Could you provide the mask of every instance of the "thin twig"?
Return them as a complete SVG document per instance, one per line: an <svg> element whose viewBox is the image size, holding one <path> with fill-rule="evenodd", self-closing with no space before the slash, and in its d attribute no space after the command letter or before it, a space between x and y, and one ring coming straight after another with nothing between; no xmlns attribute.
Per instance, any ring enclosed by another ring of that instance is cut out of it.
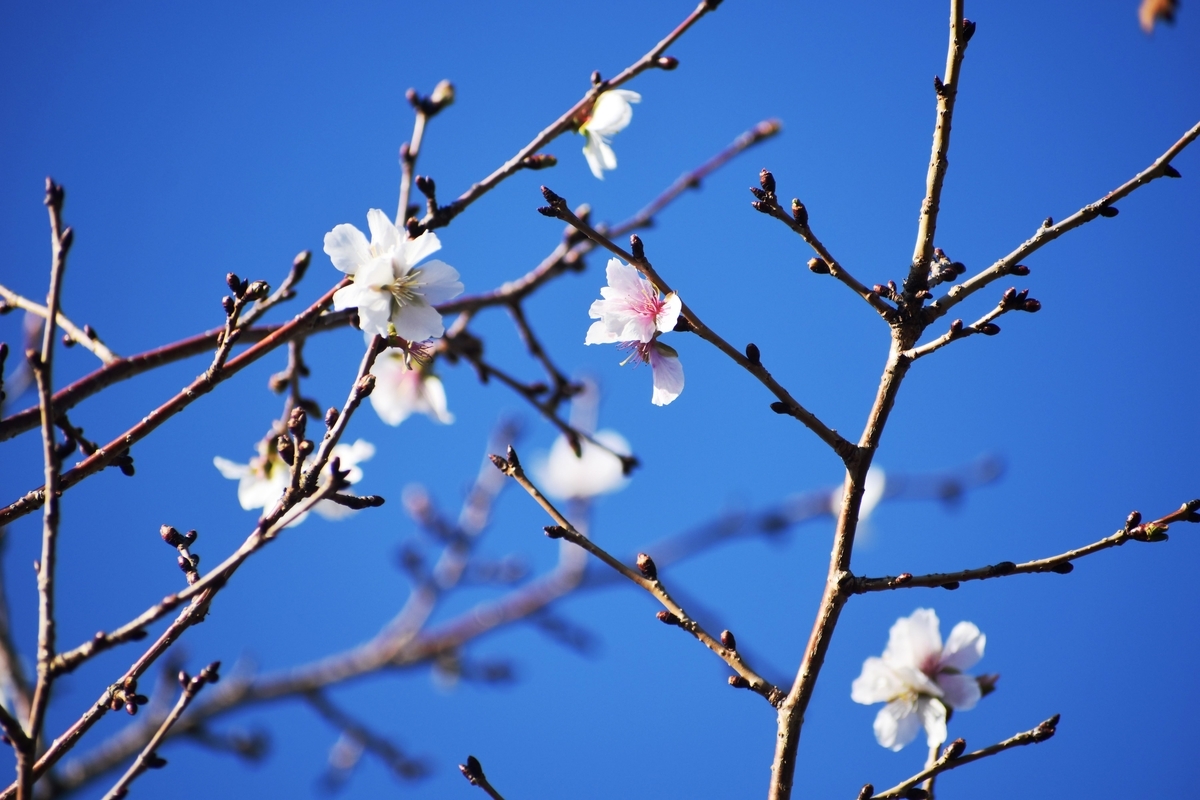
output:
<svg viewBox="0 0 1200 800"><path fill-rule="evenodd" d="M953 758L945 758L950 750L932 766L889 789L871 796L871 800L889 800L906 797L909 790L923 781L945 772L1016 747L1040 743L1054 736L1060 715L1055 715L1034 728L1016 735L991 746Z"/></svg>
<svg viewBox="0 0 1200 800"><path fill-rule="evenodd" d="M90 327L79 328L60 310L56 316L57 325L70 337L70 342L79 344L94 354L104 364L109 364L117 360L118 356L107 347ZM36 303L0 285L0 303L26 311L44 319L48 318L48 311L46 307Z"/></svg>
<svg viewBox="0 0 1200 800"><path fill-rule="evenodd" d="M313 691L305 695L305 699L310 707L321 717L384 762L393 773L404 779L415 779L428 775L429 767L421 760L408 757L402 750L385 737L374 732L335 704L323 692Z"/></svg>
<svg viewBox="0 0 1200 800"><path fill-rule="evenodd" d="M909 305L918 305L916 293L928 288L927 280L933 251L942 190L947 169L952 120L963 58L967 44L976 25L964 19L964 0L950 0L949 42L944 80L935 77L934 85L937 96L937 115L930 161L927 173L926 192L921 207L915 248L909 274L904 283L905 299Z"/></svg>
<svg viewBox="0 0 1200 800"><path fill-rule="evenodd" d="M1165 177L1176 177L1180 174L1171 165L1171 161L1200 135L1200 123L1197 123L1147 168L1131 179L1095 202L1088 205L1054 225L1049 218L1034 235L1013 251L984 270L949 289L946 295L930 303L925 310L925 318L930 321L944 315L952 308L974 293L1005 275L1014 274L1019 262L1060 236L1101 216L1111 216L1116 202L1154 180Z"/></svg>
<svg viewBox="0 0 1200 800"><path fill-rule="evenodd" d="M700 624L690 617L670 595L660 581L652 561L646 559L639 572L632 569L579 532L536 487L526 475L513 448L509 446L506 459L495 455L491 458L498 469L516 481L558 524L547 529L547 533L554 538L561 538L582 548L646 591L663 605L666 610L659 618L663 621L684 629L724 660L737 674L744 686L761 695L775 706L783 700L783 692L750 668L733 646L727 646L707 632Z"/></svg>
<svg viewBox="0 0 1200 800"><path fill-rule="evenodd" d="M492 786L485 776L480 762L473 756L469 756L466 763L458 765L460 770L469 783L482 789L493 800L504 800L497 790Z"/></svg>
<svg viewBox="0 0 1200 800"><path fill-rule="evenodd" d="M259 300L249 309L242 313L239 320L239 327L243 332L242 342L249 341L245 337L246 330L273 307L296 296L295 288L304 277L311 262L312 252L306 250L298 254L294 259L288 274L280 286L267 297Z"/></svg>
<svg viewBox="0 0 1200 800"><path fill-rule="evenodd" d="M206 667L196 677L189 677L185 672L180 672L179 679L182 689L180 696L175 705L133 763L104 797L104 800L115 800L126 796L133 781L147 770L163 768L167 761L159 756L156 751L193 699L207 682L215 682L219 679L218 672L219 662L214 662Z"/></svg>
<svg viewBox="0 0 1200 800"><path fill-rule="evenodd" d="M963 582L1003 577L1012 575L1048 572L1066 574L1073 570L1072 562L1091 554L1122 545L1129 541L1158 542L1165 541L1169 525L1178 522L1200 522L1200 498L1184 504L1176 511L1150 522L1143 523L1137 511L1131 514L1124 528L1109 536L1087 545L1058 555L1022 563L1006 561L983 567L947 573L938 573L916 576L908 573L880 578L855 578L852 591L859 593L914 587L937 587L955 589Z"/></svg>
<svg viewBox="0 0 1200 800"><path fill-rule="evenodd" d="M659 59L668 47L680 37L697 21L720 4L720 0L702 0L696 8L671 32L644 55L613 78L596 82L580 100L493 173L471 187L458 198L449 204L429 211L419 222L419 230L426 230L445 226L462 211L505 179L526 167L527 159L562 134L578 126L583 120L579 118L589 111L600 94L623 85L646 70L663 66Z"/></svg>
<svg viewBox="0 0 1200 800"><path fill-rule="evenodd" d="M682 303L680 315L696 335L714 345L762 383L779 399L777 412L795 417L825 442L845 461L854 455L855 449L853 445L824 423L793 398L785 388L779 384L758 359L753 361L702 322L686 303ZM544 214L561 219L642 272L664 293L672 293L671 288L646 258L636 256L625 250L570 211L562 199L544 187L542 188L551 204L542 210Z"/></svg>

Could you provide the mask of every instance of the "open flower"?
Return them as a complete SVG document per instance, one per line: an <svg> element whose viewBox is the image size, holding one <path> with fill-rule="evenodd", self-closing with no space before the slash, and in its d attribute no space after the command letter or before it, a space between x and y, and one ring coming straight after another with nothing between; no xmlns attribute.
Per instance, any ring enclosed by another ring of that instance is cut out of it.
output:
<svg viewBox="0 0 1200 800"><path fill-rule="evenodd" d="M429 230L413 240L394 225L383 211L372 208L367 215L372 240L368 243L364 234L351 224L339 224L324 236L324 250L330 257L335 267L353 278L353 283L337 291L333 297L334 309L358 308L361 329L366 333L388 336L390 323L396 335L413 343L442 336L444 327L441 315L433 306L458 296L464 289L456 269L438 260L429 261L417 267L418 262L440 249L440 240Z"/></svg>
<svg viewBox="0 0 1200 800"><path fill-rule="evenodd" d="M921 726L925 728L929 748L946 742L947 709L963 711L973 708L982 696L978 680L962 672L978 662L983 655L986 638L972 622L959 622L943 646L937 614L932 609L917 609L911 616L899 619L891 628L888 643L882 657L869 657L864 663L861 675L853 682L851 698L861 704L887 703L874 720L874 733L880 745L898 751L914 739Z"/></svg>
<svg viewBox="0 0 1200 800"><path fill-rule="evenodd" d="M370 396L370 402L379 417L388 425L397 426L414 413L420 413L441 424L451 424L455 417L448 411L446 394L441 380L430 371L429 367L406 358L404 353L391 348L378 357L372 369L376 379L375 387Z"/></svg>
<svg viewBox="0 0 1200 800"><path fill-rule="evenodd" d="M271 509L290 485L290 468L279 455L272 439L258 444L258 455L247 464L239 464L218 456L213 459L214 464L225 478L239 481L238 500L244 510ZM346 480L352 484L356 483L364 476L358 463L368 460L374 455L375 447L360 438L352 445L339 444L332 449L330 461L338 458L340 470L347 472ZM315 505L313 510L326 519L334 520L344 518L354 511L330 500L322 500ZM308 514L301 514L290 525L299 524Z"/></svg>
<svg viewBox="0 0 1200 800"><path fill-rule="evenodd" d="M619 258L610 258L606 270L608 285L599 290L603 299L594 301L589 310L589 316L597 321L590 326L584 344L627 342L650 342L658 332L673 331L681 310L681 301L675 292L662 298L657 287L641 275L634 266L623 263Z"/></svg>
<svg viewBox="0 0 1200 800"><path fill-rule="evenodd" d="M616 343L633 351L622 363L648 363L653 371L654 391L651 401L656 405L666 405L680 395L684 384L683 370L676 350L658 340L659 334L674 330L683 305L674 291L663 298L655 285L641 275L635 267L612 257L608 263L606 271L608 286L601 288L602 299L593 302L588 315L597 321L590 326L584 344Z"/></svg>
<svg viewBox="0 0 1200 800"><path fill-rule="evenodd" d="M602 93L595 102L590 116L577 130L587 138L583 152L593 175L603 181L603 171L617 168L617 159L609 143L614 135L629 125L633 114L631 103L640 102L641 96L637 92L617 89Z"/></svg>

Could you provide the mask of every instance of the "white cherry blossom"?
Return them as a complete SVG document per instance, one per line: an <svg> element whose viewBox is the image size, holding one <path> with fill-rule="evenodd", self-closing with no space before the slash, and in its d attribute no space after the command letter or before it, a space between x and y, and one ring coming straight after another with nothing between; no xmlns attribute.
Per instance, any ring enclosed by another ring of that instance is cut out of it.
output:
<svg viewBox="0 0 1200 800"><path fill-rule="evenodd" d="M409 239L406 232L396 227L382 210L372 208L367 215L371 239L369 243L363 233L352 224L339 224L324 236L324 249L336 268L352 277L353 283L337 291L333 299L334 309L358 308L361 329L368 334L389 335L389 323L396 334L412 343L443 336L444 327L441 315L433 306L458 296L464 289L456 269L437 259L417 266L418 262L440 249L441 243L433 232L427 231L414 239Z"/></svg>
<svg viewBox="0 0 1200 800"><path fill-rule="evenodd" d="M862 499L860 505L858 518L861 523L867 521L884 496L886 487L886 475L880 467L872 466L869 471L864 482ZM840 487L830 492L830 512L835 517L840 516L844 490Z"/></svg>
<svg viewBox="0 0 1200 800"><path fill-rule="evenodd" d="M279 455L272 441L259 443L257 456L247 464L240 464L218 456L213 459L214 464L225 478L239 481L238 492L239 503L244 510L271 509L287 489L290 479L290 468ZM330 461L338 458L340 469L347 472L346 480L352 484L357 483L364 475L358 463L368 460L374 455L375 449L371 443L359 438L353 445L339 444L332 449ZM349 516L353 510L329 500L321 500L312 509L326 519L335 520ZM301 514L290 524L295 525L304 520L308 514Z"/></svg>
<svg viewBox="0 0 1200 800"><path fill-rule="evenodd" d="M597 98L589 118L579 128L579 132L587 138L583 152L593 175L597 178L603 180L603 171L617 168L617 159L610 145L613 136L628 126L632 118L633 111L630 103L639 103L642 97L635 91L615 89L603 93Z"/></svg>
<svg viewBox="0 0 1200 800"><path fill-rule="evenodd" d="M424 414L436 422L447 425L454 421L454 416L448 410L445 389L439 378L431 372L427 366L407 360L401 351L390 349L379 356L371 370L376 379L375 387L369 397L372 406L380 418L388 425L397 426L414 413Z"/></svg>
<svg viewBox="0 0 1200 800"><path fill-rule="evenodd" d="M947 740L946 721L947 709L963 711L973 708L982 696L977 678L962 673L977 663L983 655L986 638L972 622L961 622L956 624L944 646L940 634L938 617L932 609L917 609L911 616L899 619L891 628L888 643L882 657L869 657L864 663L861 675L853 682L851 698L861 704L887 703L874 720L874 733L880 745L898 751L913 740L923 725L929 747L939 746Z"/></svg>
<svg viewBox="0 0 1200 800"><path fill-rule="evenodd" d="M595 344L625 342L649 342L660 332L667 332L674 329L682 306L678 294L672 293L663 298L652 282L642 276L636 268L616 258L610 258L606 270L608 285L599 290L603 299L594 301L589 310L589 316L597 321L590 326L584 344Z"/></svg>

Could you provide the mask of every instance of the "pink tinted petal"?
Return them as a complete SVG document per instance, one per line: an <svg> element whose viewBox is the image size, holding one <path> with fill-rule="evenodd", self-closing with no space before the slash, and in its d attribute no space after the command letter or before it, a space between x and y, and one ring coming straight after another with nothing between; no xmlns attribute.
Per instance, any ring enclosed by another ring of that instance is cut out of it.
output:
<svg viewBox="0 0 1200 800"><path fill-rule="evenodd" d="M944 700L952 709L965 711L974 708L982 696L981 690L975 677L958 673L944 673L937 676L936 680L942 691Z"/></svg>
<svg viewBox="0 0 1200 800"><path fill-rule="evenodd" d="M364 234L351 224L339 224L324 236L324 252L329 255L336 269L353 276L360 266L368 262L371 258L369 246Z"/></svg>
<svg viewBox="0 0 1200 800"><path fill-rule="evenodd" d="M682 307L681 301L677 293L671 292L663 301L655 320L657 330L663 332L668 332L674 330L676 324Z"/></svg>
<svg viewBox="0 0 1200 800"><path fill-rule="evenodd" d="M957 624L951 632L943 650L940 662L941 666L964 671L974 666L983 656L987 637L972 623L964 621Z"/></svg>
<svg viewBox="0 0 1200 800"><path fill-rule="evenodd" d="M649 347L649 355L653 376L653 385L652 404L660 406L667 405L680 395L684 387L684 372L678 356L673 349L654 341Z"/></svg>
<svg viewBox="0 0 1200 800"><path fill-rule="evenodd" d="M643 279L636 268L623 262L617 258L611 258L606 267L606 277L609 287L621 296L630 297L641 296Z"/></svg>
<svg viewBox="0 0 1200 800"><path fill-rule="evenodd" d="M922 723L911 700L902 698L888 703L876 716L873 727L877 742L882 746L897 752L915 739Z"/></svg>
<svg viewBox="0 0 1200 800"><path fill-rule="evenodd" d="M656 334L656 329L654 319L643 315L633 315L624 317L624 324L618 335L618 340L646 343L650 342Z"/></svg>

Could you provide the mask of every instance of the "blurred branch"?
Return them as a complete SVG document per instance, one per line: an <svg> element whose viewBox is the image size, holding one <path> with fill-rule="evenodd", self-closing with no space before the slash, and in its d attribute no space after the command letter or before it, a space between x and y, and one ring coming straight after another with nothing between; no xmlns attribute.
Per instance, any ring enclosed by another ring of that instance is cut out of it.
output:
<svg viewBox="0 0 1200 800"><path fill-rule="evenodd" d="M1200 123L1197 123L1162 155L1143 171L1097 201L1088 205L1056 224L1049 217L1034 235L1015 250L986 269L950 289L946 295L931 302L925 310L926 320L931 321L945 315L952 308L983 287L1007 274L1022 274L1019 262L1058 237L1099 217L1117 216L1114 204L1142 186L1162 177L1179 177L1180 173L1171 165L1171 161L1200 135Z"/></svg>
<svg viewBox="0 0 1200 800"><path fill-rule="evenodd" d="M1178 522L1200 522L1200 498L1183 504L1178 510L1151 522L1141 522L1141 515L1136 511L1130 514L1123 529L1092 544L1051 557L1018 564L1007 561L979 568L947 573L939 573L915 576L907 572L895 577L854 579L854 593L863 593L913 587L938 587L956 590L962 582L1010 576L1020 574L1052 572L1060 574L1070 573L1074 568L1072 562L1091 554L1124 544L1128 541L1161 542L1166 540L1169 525Z"/></svg>
<svg viewBox="0 0 1200 800"><path fill-rule="evenodd" d="M413 780L426 776L429 771L429 766L419 759L411 759L404 752L385 737L374 732L333 703L323 692L315 691L305 695L306 702L316 713L335 728L381 760L393 774L402 779Z"/></svg>
<svg viewBox="0 0 1200 800"><path fill-rule="evenodd" d="M912 797L909 793L916 785L939 774L997 754L1013 748L1043 742L1054 736L1060 715L1055 715L1033 728L993 745L967 754L954 756L955 748L954 743L948 746L942 756L930 767L904 781L896 786L877 794L868 794L869 800L892 800L896 798Z"/></svg>

